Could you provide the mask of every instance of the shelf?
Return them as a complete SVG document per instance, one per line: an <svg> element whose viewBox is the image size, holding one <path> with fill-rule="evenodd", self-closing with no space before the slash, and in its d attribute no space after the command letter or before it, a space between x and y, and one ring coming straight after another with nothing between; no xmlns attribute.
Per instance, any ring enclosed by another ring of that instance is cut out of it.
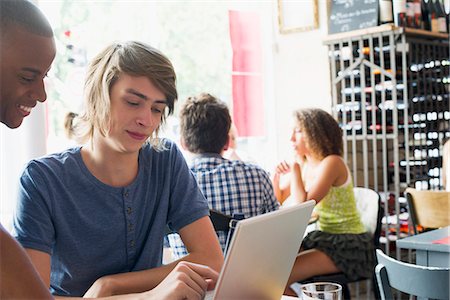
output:
<svg viewBox="0 0 450 300"><path fill-rule="evenodd" d="M387 139L388 140L393 140L398 138L398 135L395 135L391 133L387 133L384 135L381 133L377 133L376 135L372 134L367 134L365 135L361 133L357 133L354 135L350 133L347 133L344 137L345 140L350 141L354 139L357 140L383 140Z"/></svg>
<svg viewBox="0 0 450 300"><path fill-rule="evenodd" d="M390 32L396 30L400 33L400 28L397 27L392 24L385 24L383 25L357 30L352 31L333 34L329 35L325 38L324 39L324 43L328 44L329 42L333 42L339 40L345 39L358 40L363 38L367 35L376 34L380 34Z"/></svg>
<svg viewBox="0 0 450 300"><path fill-rule="evenodd" d="M393 24L382 24L384 25L357 30L329 35L323 39L324 43L327 44L340 40L344 39L348 39L353 41L362 39L369 35L377 34L386 35L390 34L391 32L395 32L396 34L400 34L405 32L407 35L416 36L423 38L430 39L449 39L449 34L440 33L432 32L427 30L417 29L405 27L398 27Z"/></svg>
<svg viewBox="0 0 450 300"><path fill-rule="evenodd" d="M432 32L431 31L419 29L411 28L405 27L407 28L404 28L406 34L409 35L413 35L418 36L422 38L436 39L449 39L449 34Z"/></svg>

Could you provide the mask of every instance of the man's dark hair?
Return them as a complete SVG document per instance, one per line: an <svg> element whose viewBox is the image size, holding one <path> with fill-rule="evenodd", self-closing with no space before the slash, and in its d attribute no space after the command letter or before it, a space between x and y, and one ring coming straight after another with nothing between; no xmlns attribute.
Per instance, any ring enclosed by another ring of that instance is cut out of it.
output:
<svg viewBox="0 0 450 300"><path fill-rule="evenodd" d="M47 37L53 37L53 31L50 24L45 16L38 7L29 1L25 0L0 0L0 23L2 35L5 31L5 30L12 26L20 26L27 31L34 34Z"/></svg>
<svg viewBox="0 0 450 300"><path fill-rule="evenodd" d="M231 124L231 117L227 105L210 94L203 93L197 96L188 98L180 112L180 119L181 135L185 145L190 152L195 153L221 153L228 140L228 135Z"/></svg>

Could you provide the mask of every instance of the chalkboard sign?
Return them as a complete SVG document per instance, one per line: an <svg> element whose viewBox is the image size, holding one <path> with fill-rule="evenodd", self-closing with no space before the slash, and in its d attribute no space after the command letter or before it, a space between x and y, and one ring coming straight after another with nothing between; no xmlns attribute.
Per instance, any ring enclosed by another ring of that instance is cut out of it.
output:
<svg viewBox="0 0 450 300"><path fill-rule="evenodd" d="M329 32L330 34L360 29L377 26L378 24L378 0L333 0L332 2L329 26Z"/></svg>

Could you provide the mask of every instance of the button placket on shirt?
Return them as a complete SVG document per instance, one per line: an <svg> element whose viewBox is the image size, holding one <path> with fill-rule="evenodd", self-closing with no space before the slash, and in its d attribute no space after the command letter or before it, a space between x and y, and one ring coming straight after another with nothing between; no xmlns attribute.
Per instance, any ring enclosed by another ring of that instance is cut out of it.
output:
<svg viewBox="0 0 450 300"><path fill-rule="evenodd" d="M133 205L129 189L124 188L123 193L122 192L124 202L125 204L125 214L127 227L126 231L127 239L127 246L128 260L131 261L134 254L136 250L135 249L135 245L136 245L134 229L135 228L134 219L134 212Z"/></svg>

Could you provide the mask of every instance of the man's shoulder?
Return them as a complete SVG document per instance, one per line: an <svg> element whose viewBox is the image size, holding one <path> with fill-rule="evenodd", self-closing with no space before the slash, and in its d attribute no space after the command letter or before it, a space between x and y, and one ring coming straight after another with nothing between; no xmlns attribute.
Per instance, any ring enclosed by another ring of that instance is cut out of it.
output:
<svg viewBox="0 0 450 300"><path fill-rule="evenodd" d="M82 160L79 146L75 148L71 148L61 152L49 154L39 158L31 160L26 166L22 174L23 178L29 178L36 181L39 178L52 181L68 179L69 181L78 176L81 169L82 164L80 163Z"/></svg>
<svg viewBox="0 0 450 300"><path fill-rule="evenodd" d="M261 167L255 164L238 160L230 160L223 158L209 157L205 157L200 159L196 160L195 164L191 166L191 170L197 173L202 173L216 171L214 172L233 173L241 173L247 176L258 177L268 177L268 173Z"/></svg>
<svg viewBox="0 0 450 300"><path fill-rule="evenodd" d="M254 163L250 162L243 161L239 160L233 160L232 162L231 160L232 166L232 167L237 169L240 168L244 170L251 171L259 174L260 173L265 175L268 174L266 170L265 170L260 166Z"/></svg>
<svg viewBox="0 0 450 300"><path fill-rule="evenodd" d="M153 144L149 143L144 144L141 150L141 154L144 154L144 156L165 156L170 155L174 153L178 153L180 151L179 150L175 142L165 138L160 138L157 144Z"/></svg>
<svg viewBox="0 0 450 300"><path fill-rule="evenodd" d="M28 164L28 166L36 165L45 166L53 166L51 167L61 166L65 165L74 161L80 156L80 151L81 147L75 147L67 149L61 152L53 153L31 160Z"/></svg>

